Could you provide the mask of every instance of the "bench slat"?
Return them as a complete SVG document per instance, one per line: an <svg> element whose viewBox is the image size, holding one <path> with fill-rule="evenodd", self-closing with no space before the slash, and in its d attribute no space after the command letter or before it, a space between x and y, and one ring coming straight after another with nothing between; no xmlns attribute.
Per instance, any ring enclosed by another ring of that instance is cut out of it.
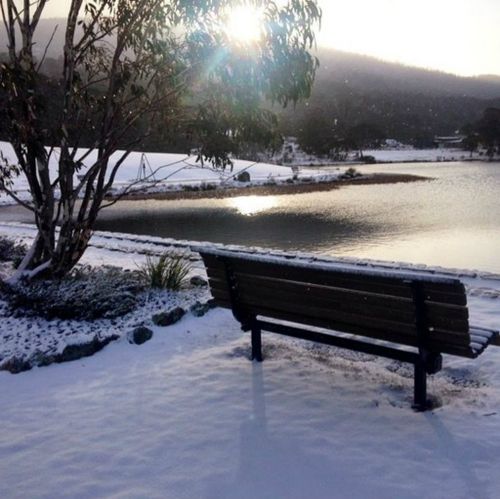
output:
<svg viewBox="0 0 500 499"><path fill-rule="evenodd" d="M278 303L279 308L289 308L290 304L298 302L302 305L312 307L310 314L314 314L314 308L318 306L329 309L333 312L338 311L347 312L373 319L386 318L407 324L415 325L415 308L413 302L408 299L356 291L346 290L316 285L309 285L281 279L270 279L266 277L235 273L242 298L256 296L260 297L263 304ZM428 323L430 327L441 328L462 333L468 333L468 314L466 308L426 302ZM227 284L225 280L219 279L210 279L211 286L222 291L227 290ZM463 343L469 342L466 338L456 340Z"/></svg>
<svg viewBox="0 0 500 499"><path fill-rule="evenodd" d="M360 279L360 275L352 278L344 273L338 273L332 272L327 273L319 271L315 269L309 270L287 266L269 265L259 262L250 262L238 260L235 261L231 260L231 264L238 272L271 277L283 278L297 281L348 289L372 292L409 298L412 297L410 283L395 282L391 280L372 277L368 279ZM226 276L223 262L213 257L209 257L206 261L207 270L213 270L222 277Z"/></svg>
<svg viewBox="0 0 500 499"><path fill-rule="evenodd" d="M248 306L248 312L265 317L306 325L338 331L385 341L396 343L413 347L417 347L417 341L416 336L410 336L395 332L391 332L384 330L372 329L362 326L340 323L328 320L317 318L304 322L303 316L289 312L266 309L259 307ZM435 331L436 338L429 342L429 347L434 351L469 358L474 358L478 355L467 345L454 344L436 339L445 335L447 331L440 331ZM219 299L214 295L217 305L226 308L231 309L230 301Z"/></svg>
<svg viewBox="0 0 500 499"><path fill-rule="evenodd" d="M294 268L288 265L270 264L262 262L251 262L238 259L228 259L235 272L283 279L356 291L362 291L411 299L412 291L411 282L398 281L393 278L374 276L367 276L357 273L348 274L332 271L327 272L315 269ZM424 283L424 292L427 300L457 305L466 305L466 300L463 285L459 280L451 284L431 283ZM215 257L208 255L204 255L208 273L215 278L225 278L225 270L224 263Z"/></svg>
<svg viewBox="0 0 500 499"><path fill-rule="evenodd" d="M288 309L273 308L268 304L263 304L257 300L245 301L245 310L251 313L277 319L341 331L402 344L410 346L417 346L416 328L410 326L390 321L378 321L365 317L353 317L348 314L332 314L322 309L317 309L314 315L305 316L300 305L294 303L293 312ZM460 336L451 331L437 329L432 331L429 340L429 347L433 350L465 356L471 356L470 340L467 334ZM215 288L212 293L218 305L228 308L232 308L227 294Z"/></svg>
<svg viewBox="0 0 500 499"><path fill-rule="evenodd" d="M354 312L363 315L369 315L375 317L391 315L402 322L415 324L415 307L413 301L409 299L385 295L355 291L310 284L306 285L293 281L236 273L240 288L255 294L265 294L271 298L279 295L285 301L301 300L312 305L321 304L327 307ZM461 332L468 332L468 313L465 307L430 302L426 302L426 316L430 326L448 328Z"/></svg>

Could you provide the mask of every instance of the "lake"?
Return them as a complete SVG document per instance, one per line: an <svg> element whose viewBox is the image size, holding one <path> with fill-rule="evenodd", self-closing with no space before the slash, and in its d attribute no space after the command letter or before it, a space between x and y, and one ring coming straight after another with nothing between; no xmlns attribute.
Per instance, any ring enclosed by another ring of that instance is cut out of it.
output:
<svg viewBox="0 0 500 499"><path fill-rule="evenodd" d="M126 232L201 241L208 241L306 251L330 255L380 259L500 272L500 163L435 163L376 165L357 168L363 172L403 173L430 176L435 180L395 184L348 186L330 191L278 196L257 196L220 199L169 201L126 201L104 211L97 225L98 230ZM27 218L17 209L0 210L0 219L19 220Z"/></svg>

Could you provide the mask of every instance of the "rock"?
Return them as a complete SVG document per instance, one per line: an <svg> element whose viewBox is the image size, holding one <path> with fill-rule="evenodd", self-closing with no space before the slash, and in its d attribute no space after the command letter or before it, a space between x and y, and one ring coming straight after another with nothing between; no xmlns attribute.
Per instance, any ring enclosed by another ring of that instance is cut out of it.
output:
<svg viewBox="0 0 500 499"><path fill-rule="evenodd" d="M183 317L186 312L182 307L177 307L168 311L160 313L153 315L152 319L155 325L160 326L169 326L176 323Z"/></svg>
<svg viewBox="0 0 500 499"><path fill-rule="evenodd" d="M217 307L217 304L215 298L211 298L206 302L211 310Z"/></svg>
<svg viewBox="0 0 500 499"><path fill-rule="evenodd" d="M53 363L59 363L76 360L81 358L90 356L101 350L112 341L119 339L119 336L114 334L105 338L100 338L96 335L89 341L81 344L67 345L61 353L44 352L36 351L30 360L17 357L12 357L0 366L0 370L8 371L14 374L29 370L34 366L47 366Z"/></svg>
<svg viewBox="0 0 500 499"><path fill-rule="evenodd" d="M112 335L102 339L95 335L91 341L81 344L67 345L61 353L53 356L53 362L60 363L79 359L83 357L87 357L92 355L103 349L107 345L120 337L117 335Z"/></svg>
<svg viewBox="0 0 500 499"><path fill-rule="evenodd" d="M0 367L0 370L4 370L14 374L29 370L33 367L32 366L29 361L23 358L18 357L14 357L3 363Z"/></svg>
<svg viewBox="0 0 500 499"><path fill-rule="evenodd" d="M201 317L207 313L214 306L211 306L210 302L200 303L202 302L197 301L190 307L190 311L193 315L197 317Z"/></svg>
<svg viewBox="0 0 500 499"><path fill-rule="evenodd" d="M208 286L208 281L202 277L200 276L193 276L190 280L191 285L198 287L204 287Z"/></svg>
<svg viewBox="0 0 500 499"><path fill-rule="evenodd" d="M152 338L153 334L153 330L143 326L139 326L141 327L137 327L128 333L127 336L129 343L133 344L140 345L148 341Z"/></svg>

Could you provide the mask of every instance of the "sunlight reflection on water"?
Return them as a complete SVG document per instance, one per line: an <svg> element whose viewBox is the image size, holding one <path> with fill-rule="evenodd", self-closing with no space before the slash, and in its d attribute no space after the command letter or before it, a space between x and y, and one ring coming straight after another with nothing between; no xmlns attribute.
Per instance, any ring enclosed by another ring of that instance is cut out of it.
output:
<svg viewBox="0 0 500 499"><path fill-rule="evenodd" d="M234 209L239 213L246 216L252 216L269 210L280 205L278 198L275 196L242 196L240 197L231 198L227 200L227 206Z"/></svg>

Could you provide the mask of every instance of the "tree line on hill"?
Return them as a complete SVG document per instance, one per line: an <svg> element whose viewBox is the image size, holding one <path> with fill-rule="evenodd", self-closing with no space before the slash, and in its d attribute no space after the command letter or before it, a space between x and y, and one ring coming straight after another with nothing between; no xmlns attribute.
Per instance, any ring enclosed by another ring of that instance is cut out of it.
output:
<svg viewBox="0 0 500 499"><path fill-rule="evenodd" d="M222 112L205 112L200 116L198 102L192 102L183 108L183 117L172 127L169 120L152 124L145 118L138 121L123 140L124 144L135 134L146 135L142 147L149 151L189 152L213 144L215 148L225 144L231 154L252 159L265 148L279 148L282 136L296 136L302 149L311 154L341 159L349 152L380 147L387 138L419 148L433 148L435 136L448 136L460 132L465 134L464 147L468 150L476 150L483 142L489 153L497 149L497 141L489 136L495 133L494 112L484 110L500 108L500 78L488 76L481 78L467 78L385 62L369 57L323 49L316 54L320 63L311 97L293 107L278 110L269 104L259 118L264 125L252 128L252 134L240 141L231 140L227 133ZM48 129L57 124L62 98L59 82L63 59L59 57L44 57L42 69L45 76L42 87L51 101L43 117ZM0 122L0 140L7 140L5 95L0 88L0 107L2 116ZM80 130L82 146L89 146L94 142L95 127L90 126ZM209 137L206 133L207 122L213 131ZM7 54L0 54L0 59L5 60Z"/></svg>
<svg viewBox="0 0 500 499"><path fill-rule="evenodd" d="M478 140L492 120L483 118L486 109L500 108L500 78L489 77L467 78L379 61L373 58L343 53L331 50L322 50L318 54L321 63L311 97L292 110L285 110L280 113L281 128L284 134L297 137L301 146L305 151L322 156L329 155L340 159L347 151L378 147L388 138L419 148L435 147L435 136L451 136L457 133L469 134L474 129L473 138L478 142L490 143L491 139Z"/></svg>

